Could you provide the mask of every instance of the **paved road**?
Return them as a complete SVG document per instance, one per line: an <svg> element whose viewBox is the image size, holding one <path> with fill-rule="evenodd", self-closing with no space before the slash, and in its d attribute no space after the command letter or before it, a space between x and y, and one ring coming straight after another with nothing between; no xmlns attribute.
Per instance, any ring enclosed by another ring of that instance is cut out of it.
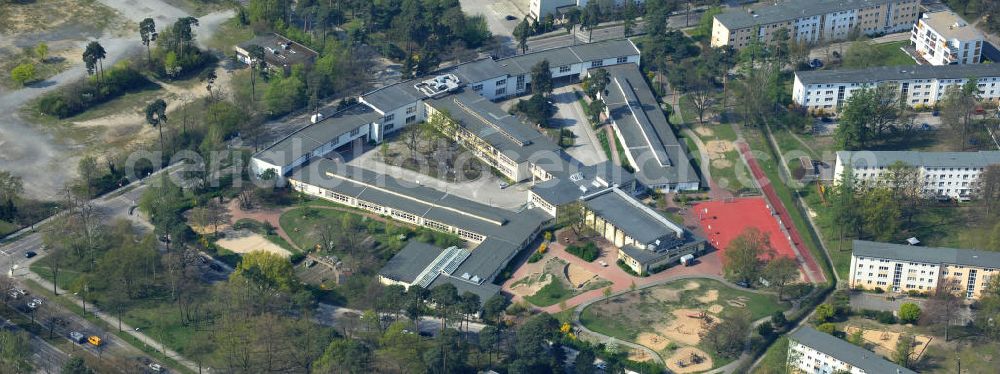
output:
<svg viewBox="0 0 1000 374"><path fill-rule="evenodd" d="M556 126L562 128L568 128L574 133L574 145L566 150L568 154L585 165L592 165L607 161L607 157L603 150L595 133L578 100L573 86L563 86L554 90L553 94L550 99L558 109L552 122Z"/></svg>
<svg viewBox="0 0 1000 374"><path fill-rule="evenodd" d="M29 338L29 346L32 353L30 361L34 364L35 372L58 374L61 370L61 366L70 358L67 354L39 337L31 334L27 334ZM20 327L8 320L0 318L0 329L6 330L14 332L21 331Z"/></svg>

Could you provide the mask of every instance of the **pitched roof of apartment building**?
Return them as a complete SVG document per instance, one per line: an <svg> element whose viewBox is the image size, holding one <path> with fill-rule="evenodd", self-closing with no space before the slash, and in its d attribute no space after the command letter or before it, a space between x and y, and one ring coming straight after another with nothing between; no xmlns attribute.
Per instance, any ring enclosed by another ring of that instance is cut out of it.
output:
<svg viewBox="0 0 1000 374"><path fill-rule="evenodd" d="M898 162L913 166L932 167L977 168L984 168L990 165L1000 164L1000 151L954 152L891 151L890 151L837 151L837 158L845 163L850 160L852 167L871 167L888 166Z"/></svg>
<svg viewBox="0 0 1000 374"><path fill-rule="evenodd" d="M794 20L800 18L816 16L838 11L870 7L887 4L894 0L791 0L773 3L765 2L748 9L738 8L716 15L716 19L730 30L745 28L757 25L765 25Z"/></svg>
<svg viewBox="0 0 1000 374"><path fill-rule="evenodd" d="M700 183L700 178L691 163L685 147L680 143L638 67L634 64L624 64L602 68L609 72L611 81L604 99L612 120L624 141L624 146L635 161L639 164L635 171L636 179L648 186L678 183Z"/></svg>
<svg viewBox="0 0 1000 374"><path fill-rule="evenodd" d="M853 244L853 256L890 259L900 261L927 263L1000 268L1000 252L993 252L971 249L961 249L942 247L927 247L906 245L890 243L855 240Z"/></svg>
<svg viewBox="0 0 1000 374"><path fill-rule="evenodd" d="M867 373L917 374L916 372L900 366L885 359L870 351L805 325L788 335L790 339L860 369Z"/></svg>
<svg viewBox="0 0 1000 374"><path fill-rule="evenodd" d="M1000 64L959 64L955 65L924 65L875 67L858 69L845 69L798 71L794 73L797 79L804 85L817 84L857 83L868 84L903 80L924 79L958 79L962 80L972 77L978 78L993 77L1000 77Z"/></svg>

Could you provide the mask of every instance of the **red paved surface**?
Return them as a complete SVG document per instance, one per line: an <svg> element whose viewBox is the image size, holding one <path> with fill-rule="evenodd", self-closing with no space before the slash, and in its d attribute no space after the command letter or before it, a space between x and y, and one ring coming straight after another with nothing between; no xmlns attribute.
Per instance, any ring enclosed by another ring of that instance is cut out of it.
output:
<svg viewBox="0 0 1000 374"><path fill-rule="evenodd" d="M742 233L745 229L753 227L769 235L772 247L776 250L778 255L795 258L796 254L787 237L781 230L776 219L773 217L766 201L762 197L738 198L731 202L721 201L711 201L694 204L694 212L701 217L699 223L706 235L708 240L717 248L723 251L728 247L730 242Z"/></svg>
<svg viewBox="0 0 1000 374"><path fill-rule="evenodd" d="M805 271L806 278L815 283L825 282L826 278L808 248L803 248L803 240L793 224L787 209L778 197L771 183L762 169L745 141L738 141L737 144L741 153L749 166L754 178L764 194L764 196L779 216L781 225L789 233L792 243L792 249L796 252L798 261Z"/></svg>

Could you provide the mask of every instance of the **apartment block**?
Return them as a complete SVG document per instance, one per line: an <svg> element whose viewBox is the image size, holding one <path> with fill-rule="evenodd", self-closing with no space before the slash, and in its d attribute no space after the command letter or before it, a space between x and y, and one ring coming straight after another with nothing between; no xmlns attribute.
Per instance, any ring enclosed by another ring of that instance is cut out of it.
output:
<svg viewBox="0 0 1000 374"><path fill-rule="evenodd" d="M934 106L941 100L950 86L961 86L971 78L976 78L981 100L1000 102L1000 64L964 64L962 65L928 65L877 67L862 69L817 70L796 72L792 94L793 101L798 105L812 111L837 112L854 91L863 88L869 88L884 84L891 85L898 89L901 101L911 107L920 106Z"/></svg>
<svg viewBox="0 0 1000 374"><path fill-rule="evenodd" d="M988 166L1000 164L1000 151L958 152L879 151L838 151L834 170L834 184L840 184L844 174L849 167L852 175L860 186L873 185L884 180L883 176L889 166L899 162L916 168L919 183L925 197L944 197L961 200L970 200L976 197L981 186L980 175Z"/></svg>
<svg viewBox="0 0 1000 374"><path fill-rule="evenodd" d="M536 20L540 20L549 15L557 16L569 8L584 7L591 1L599 1L597 0L530 0L529 5L529 17ZM626 1L630 1L638 5L642 4L645 0L614 0L612 1L603 1L600 5L609 4L613 4L617 7L621 7L625 5Z"/></svg>
<svg viewBox="0 0 1000 374"><path fill-rule="evenodd" d="M791 40L807 43L814 43L847 39L853 35L872 35L906 31L910 30L919 13L919 0L790 0L778 2L766 2L748 9L734 9L714 16L711 40L711 47L731 46L736 49L744 48L755 40L765 44L773 43L777 30L786 29Z"/></svg>
<svg viewBox="0 0 1000 374"><path fill-rule="evenodd" d="M981 59L984 36L973 26L969 24L953 11L940 11L942 12L926 13L914 24L911 34L910 40L919 56L932 65L975 64L982 62Z"/></svg>
<svg viewBox="0 0 1000 374"><path fill-rule="evenodd" d="M1000 253L969 249L923 247L897 244L854 240L849 285L853 288L872 290L878 288L888 292L903 293L913 291L933 294L940 287L948 287L949 291L969 299L978 299L992 278L1000 275Z"/></svg>
<svg viewBox="0 0 1000 374"><path fill-rule="evenodd" d="M916 374L915 372L891 362L870 351L828 334L819 331L809 326L805 325L789 334L788 365L793 368L792 372L798 373L817 374L845 373L856 374Z"/></svg>

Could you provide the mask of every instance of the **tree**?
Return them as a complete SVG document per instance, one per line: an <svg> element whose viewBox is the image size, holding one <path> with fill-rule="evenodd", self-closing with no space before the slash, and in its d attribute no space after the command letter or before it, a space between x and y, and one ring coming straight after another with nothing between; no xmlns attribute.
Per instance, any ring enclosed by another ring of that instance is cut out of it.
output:
<svg viewBox="0 0 1000 374"><path fill-rule="evenodd" d="M866 87L855 90L843 105L840 122L835 132L835 138L839 146L844 149L851 150L865 149L873 140L881 140L882 136L889 132L898 130L903 114L904 105L902 103L898 87L893 84L880 84L874 87Z"/></svg>
<svg viewBox="0 0 1000 374"><path fill-rule="evenodd" d="M924 309L920 315L920 324L936 329L943 328L946 343L950 338L950 328L955 316L963 307L962 299L957 295L959 285L957 280L948 278L941 281L935 291L934 295L927 300L924 304Z"/></svg>
<svg viewBox="0 0 1000 374"><path fill-rule="evenodd" d="M262 289L267 289L288 292L297 289L299 283L290 262L285 258L271 252L259 251L253 251L244 255L240 263L239 263L230 278L239 277L249 280Z"/></svg>
<svg viewBox="0 0 1000 374"><path fill-rule="evenodd" d="M531 72L531 78L532 92L541 94L547 96L551 94L553 90L552 74L548 60L543 60L533 65Z"/></svg>
<svg viewBox="0 0 1000 374"><path fill-rule="evenodd" d="M350 339L336 339L331 342L322 355L314 364L314 371L320 373L346 373L357 374L370 372L373 359L373 355L370 348L358 340Z"/></svg>
<svg viewBox="0 0 1000 374"><path fill-rule="evenodd" d="M11 70L11 78L20 85L23 86L28 82L33 81L35 78L36 71L34 65L30 63L24 63L17 66Z"/></svg>
<svg viewBox="0 0 1000 374"><path fill-rule="evenodd" d="M751 315L746 310L740 310L721 322L716 324L701 333L701 340L705 346L721 356L733 358L740 355L744 349L752 326Z"/></svg>
<svg viewBox="0 0 1000 374"><path fill-rule="evenodd" d="M156 29L155 22L153 18L145 18L140 22L139 26L139 30L140 36L142 43L147 49L147 63L151 61L150 44L151 42L156 40L157 34Z"/></svg>
<svg viewBox="0 0 1000 374"><path fill-rule="evenodd" d="M528 49L528 45L527 43L528 39L531 34L531 27L526 17L517 25L513 31L513 35L517 42L518 47L521 51L522 54L526 53Z"/></svg>
<svg viewBox="0 0 1000 374"><path fill-rule="evenodd" d="M74 356L67 361L62 367L62 373L67 374L92 374L95 372L93 370L86 366L84 360L79 356Z"/></svg>
<svg viewBox="0 0 1000 374"><path fill-rule="evenodd" d="M913 303L903 303L900 307L898 316L901 323L916 323L920 319L921 311L920 307Z"/></svg>
<svg viewBox="0 0 1000 374"><path fill-rule="evenodd" d="M950 85L945 89L945 93L940 101L942 122L950 127L951 131L946 133L951 140L954 150L963 151L968 148L970 135L974 124L974 117L981 98L979 92L978 79L970 78L962 86Z"/></svg>
<svg viewBox="0 0 1000 374"><path fill-rule="evenodd" d="M771 316L770 322L772 323L775 328L780 329L784 327L788 322L783 312L779 310L774 312Z"/></svg>
<svg viewBox="0 0 1000 374"><path fill-rule="evenodd" d="M605 68L598 68L598 69L591 71L586 79L584 84L586 93L592 100L596 100L600 94L602 98L606 93L607 86L610 84L610 75Z"/></svg>
<svg viewBox="0 0 1000 374"><path fill-rule="evenodd" d="M555 108L540 92L536 92L527 100L520 100L515 104L514 109L518 112L522 113L527 117L530 122L542 127L549 127L550 120L555 113Z"/></svg>
<svg viewBox="0 0 1000 374"><path fill-rule="evenodd" d="M778 291L778 299L781 300L785 286L794 281L799 275L799 271L798 266L795 260L789 257L783 256L779 256L770 259L764 267L762 271L763 278L768 282L770 287L775 287Z"/></svg>
<svg viewBox="0 0 1000 374"><path fill-rule="evenodd" d="M976 185L978 185L978 198L982 201L981 208L984 212L983 216L988 220L996 213L994 209L1000 202L1000 165L993 164L986 167L979 175ZM1000 250L1000 245L994 246L994 250ZM1000 242L995 243L1000 244Z"/></svg>
<svg viewBox="0 0 1000 374"><path fill-rule="evenodd" d="M698 79L695 84L693 84L688 96L690 99L697 113L698 113L699 123L703 125L705 114L715 105L715 99L713 89L709 81Z"/></svg>
<svg viewBox="0 0 1000 374"><path fill-rule="evenodd" d="M908 334L901 334L898 338L896 346L893 355L893 361L897 364L903 367L910 368L912 365L912 355L914 351L914 343L915 341L913 336Z"/></svg>
<svg viewBox="0 0 1000 374"><path fill-rule="evenodd" d="M99 42L95 41L91 41L86 47L83 53L83 59L86 65L89 74L94 74L95 71L99 71L100 79L103 83L104 77L103 61L106 57L106 52Z"/></svg>
<svg viewBox="0 0 1000 374"><path fill-rule="evenodd" d="M832 320L836 315L836 310L833 305L828 303L820 304L815 310L814 315L815 320L819 323L825 323Z"/></svg>
<svg viewBox="0 0 1000 374"><path fill-rule="evenodd" d="M248 47L248 53L250 61L250 80L252 92L251 97L251 102L256 100L255 90L256 76L258 74L263 74L266 68L266 63L263 59L265 55L264 47L255 44Z"/></svg>
<svg viewBox="0 0 1000 374"><path fill-rule="evenodd" d="M595 373L594 360L595 362L595 356L592 350L588 349L582 349L576 357L573 365L574 369L574 373L579 374L590 374Z"/></svg>
<svg viewBox="0 0 1000 374"><path fill-rule="evenodd" d="M974 317L974 325L988 337L994 340L1000 338L1000 323L996 320L998 315L1000 315L1000 277L991 277L988 283L981 293L977 310Z"/></svg>
<svg viewBox="0 0 1000 374"><path fill-rule="evenodd" d="M31 350L28 337L24 332L13 332L5 330L0 330L0 372L8 372L12 373L31 372L32 367L28 360L31 356Z"/></svg>
<svg viewBox="0 0 1000 374"><path fill-rule="evenodd" d="M47 60L49 49L48 45L44 42L39 42L34 49L35 56L38 58L40 63L45 63Z"/></svg>
<svg viewBox="0 0 1000 374"><path fill-rule="evenodd" d="M163 99L158 99L148 104L145 111L147 123L158 129L160 141L161 155L164 155L164 142L162 128L166 123L167 121L166 111L167 105Z"/></svg>
<svg viewBox="0 0 1000 374"><path fill-rule="evenodd" d="M769 235L755 228L748 228L741 233L729 244L724 253L724 268L725 276L728 280L736 282L745 282L749 284L755 283L760 278L764 259L775 253L770 243Z"/></svg>
<svg viewBox="0 0 1000 374"><path fill-rule="evenodd" d="M887 241L897 234L901 225L902 212L900 206L896 201L892 189L885 187L875 187L864 190L863 195L860 201L860 210L863 221L863 225L864 231L870 234L878 241Z"/></svg>

